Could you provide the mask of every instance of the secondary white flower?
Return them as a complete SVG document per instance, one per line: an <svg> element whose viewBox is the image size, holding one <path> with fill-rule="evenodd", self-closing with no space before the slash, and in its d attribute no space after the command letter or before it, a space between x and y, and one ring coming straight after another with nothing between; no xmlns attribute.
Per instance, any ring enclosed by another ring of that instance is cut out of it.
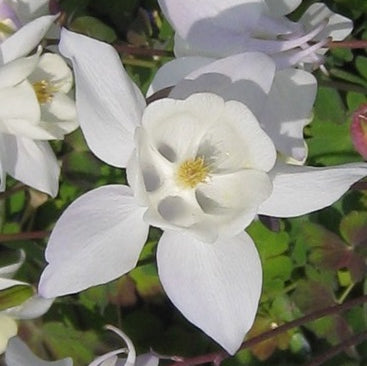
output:
<svg viewBox="0 0 367 366"><path fill-rule="evenodd" d="M20 305L0 311L0 354L5 351L9 339L17 334L17 324L16 320L21 319L32 319L40 316L47 312L51 305L52 305L53 299L48 299L42 298L37 295L34 295L26 300L25 302ZM16 286L22 285L25 286L30 286L28 283L10 279L7 277L12 277L24 262L25 257L22 251L18 261L11 265L0 268L0 291Z"/></svg>
<svg viewBox="0 0 367 366"><path fill-rule="evenodd" d="M116 333L126 344L128 348L123 348L112 351L97 358L88 365L90 366L157 366L159 362L159 358L151 353L136 356L135 348L128 336L120 330L110 325L105 328ZM56 366L72 366L73 362L71 358L66 358L62 360L49 362L36 357L26 345L19 337L14 337L9 340L5 355L6 366L45 366L49 365ZM116 356L123 353L128 353L128 358L119 358Z"/></svg>
<svg viewBox="0 0 367 366"><path fill-rule="evenodd" d="M0 67L0 181L0 191L5 189L5 174L7 173L26 184L53 196L57 194L58 186L59 166L53 153L47 142L40 140L62 139L66 133L69 133L78 127L76 113L75 102L67 95L72 87L73 79L71 71L61 56L50 53L40 54L41 48L36 54L11 61Z"/></svg>
<svg viewBox="0 0 367 366"><path fill-rule="evenodd" d="M248 90L248 100L256 100L256 96L269 92L273 85L275 68L274 62L266 55L256 54L237 56L208 65L204 72L194 80L183 80L171 93L184 100L165 99L157 101L146 107L143 96L124 71L118 55L111 46L63 29L60 46L61 52L72 60L76 77L76 101L82 129L90 148L101 159L114 166L126 167L130 187L122 185L100 187L80 197L63 214L53 230L46 252L46 258L49 263L42 275L39 290L42 295L48 297L76 292L91 286L109 281L131 270L136 264L141 250L146 240L150 223L166 229L158 243L157 255L158 271L164 288L171 300L187 318L233 354L237 350L254 319L260 295L262 278L259 257L252 240L243 230L256 213L278 216L296 216L327 206L339 198L353 182L367 174L367 165L355 164L326 168L312 168L286 165L279 162L274 165L276 141L272 141L261 129L250 107L232 98L245 84L254 86ZM195 88L203 88L203 82L208 93L213 91L220 96L207 93L196 93ZM233 67L225 67L226 75L219 74L223 62L229 62ZM276 113L282 109L285 101L280 104L273 102ZM233 72L227 83L222 83L229 70ZM257 67L268 65L258 77ZM248 78L241 83L241 71ZM188 97L184 94L190 91L194 93Z"/></svg>
<svg viewBox="0 0 367 366"><path fill-rule="evenodd" d="M248 51L255 51L264 52L274 57L277 61L278 68L282 68L304 62L318 65L322 62L329 36L333 40L341 40L349 35L353 27L352 21L331 11L323 3L316 3L311 5L298 22L293 22L284 16L297 8L301 0L217 0L214 5L210 0L197 1L193 0L186 1L176 0L158 0L163 12L175 30L175 53L177 57L196 55L219 58Z"/></svg>
<svg viewBox="0 0 367 366"><path fill-rule="evenodd" d="M5 355L5 362L6 366L49 366L72 366L73 362L71 358L66 358L58 361L48 362L41 359L34 355L32 351L28 347L19 337L13 337L9 340Z"/></svg>
<svg viewBox="0 0 367 366"><path fill-rule="evenodd" d="M125 333L118 329L108 324L105 328L112 331L118 335L127 345L127 349L125 348L118 349L105 354L95 359L89 366L158 366L159 359L155 354L149 353L137 356L136 355L135 347L130 339ZM127 353L128 354L127 358L119 358L116 356L123 353Z"/></svg>
<svg viewBox="0 0 367 366"><path fill-rule="evenodd" d="M48 6L48 0L0 0L0 65L21 57L28 55L33 49L37 47L56 19L59 15L49 15Z"/></svg>

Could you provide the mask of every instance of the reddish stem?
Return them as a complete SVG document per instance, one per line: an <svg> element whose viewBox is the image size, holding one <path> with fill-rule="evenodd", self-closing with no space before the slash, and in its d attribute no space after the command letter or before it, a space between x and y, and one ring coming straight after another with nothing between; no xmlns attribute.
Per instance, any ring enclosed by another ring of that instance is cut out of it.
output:
<svg viewBox="0 0 367 366"><path fill-rule="evenodd" d="M174 55L172 51L163 50L159 49L154 49L146 47L139 47L130 45L125 43L120 42L118 43L113 44L114 48L120 53L129 55L140 56L147 56L151 57L155 56L168 57L174 57Z"/></svg>
<svg viewBox="0 0 367 366"><path fill-rule="evenodd" d="M363 40L351 40L349 41L330 41L327 45L328 48L341 48L358 49L367 48L367 41Z"/></svg>
<svg viewBox="0 0 367 366"><path fill-rule="evenodd" d="M361 304L367 302L367 295L351 300L340 305L335 305L318 310L302 317L256 336L242 343L240 350L250 347L274 337L291 329L328 315L339 313ZM220 351L194 357L183 359L183 361L175 362L168 366L191 366L198 365L209 362L219 363L230 356L229 354L224 351Z"/></svg>
<svg viewBox="0 0 367 366"><path fill-rule="evenodd" d="M43 239L49 236L50 232L48 231L34 231L32 232L25 232L9 234L0 234L0 242L17 241L24 240Z"/></svg>
<svg viewBox="0 0 367 366"><path fill-rule="evenodd" d="M367 339L367 331L366 331L351 337L347 339L343 342L337 345L332 347L326 352L315 358L310 362L305 365L306 366L318 366L322 364L328 360L334 357L339 353L345 350L350 347L355 346L364 341Z"/></svg>

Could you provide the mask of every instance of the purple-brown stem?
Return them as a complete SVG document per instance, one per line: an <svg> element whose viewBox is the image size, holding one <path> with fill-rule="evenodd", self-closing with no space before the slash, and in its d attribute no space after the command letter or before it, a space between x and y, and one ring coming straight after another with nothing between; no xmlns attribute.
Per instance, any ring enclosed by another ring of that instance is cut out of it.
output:
<svg viewBox="0 0 367 366"><path fill-rule="evenodd" d="M0 242L18 241L25 240L43 239L49 236L50 232L48 231L34 231L32 232L26 232L7 234L0 234Z"/></svg>
<svg viewBox="0 0 367 366"><path fill-rule="evenodd" d="M298 319L279 326L276 328L265 332L242 343L240 350L251 347L257 344L274 337L291 329L300 326L317 319L330 315L342 312L361 304L367 302L367 294L358 298L350 300L340 305L335 305L315 311ZM222 361L231 356L224 351L219 351L190 358L183 359L182 361L172 363L170 366L191 366L198 365L209 362L212 362L218 365ZM346 349L349 346L345 346Z"/></svg>
<svg viewBox="0 0 367 366"><path fill-rule="evenodd" d="M359 334L353 336L347 339L341 343L328 349L329 350L313 359L312 361L304 365L307 366L318 366L322 364L328 360L334 357L339 353L345 350L350 347L355 346L366 340L367 340L367 331L366 331Z"/></svg>

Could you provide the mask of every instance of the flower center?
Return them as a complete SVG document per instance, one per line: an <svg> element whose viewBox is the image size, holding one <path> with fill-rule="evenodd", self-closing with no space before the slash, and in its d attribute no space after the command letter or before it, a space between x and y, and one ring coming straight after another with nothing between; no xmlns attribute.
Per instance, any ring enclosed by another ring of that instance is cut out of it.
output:
<svg viewBox="0 0 367 366"><path fill-rule="evenodd" d="M42 80L34 83L32 85L35 92L38 100L40 104L43 104L51 101L53 97L53 94L56 90L52 83L51 83L46 80Z"/></svg>
<svg viewBox="0 0 367 366"><path fill-rule="evenodd" d="M187 160L181 164L177 172L176 179L179 186L186 188L194 188L200 183L204 182L208 176L209 172L209 167L206 165L203 157L198 157L195 159L191 159Z"/></svg>

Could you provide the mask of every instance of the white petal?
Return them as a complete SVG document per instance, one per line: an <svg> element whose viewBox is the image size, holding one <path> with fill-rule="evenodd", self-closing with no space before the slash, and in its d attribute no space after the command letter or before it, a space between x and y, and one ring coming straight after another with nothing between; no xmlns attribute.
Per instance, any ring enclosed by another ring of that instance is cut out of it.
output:
<svg viewBox="0 0 367 366"><path fill-rule="evenodd" d="M74 128L70 131L68 127L65 133L68 133L78 127L77 116L77 112L76 108L75 101L67 95L62 93L57 93L53 95L52 100L48 103L41 105L41 110L42 120L52 122L57 122L63 121L72 122ZM62 127L62 122L61 122L59 127Z"/></svg>
<svg viewBox="0 0 367 366"><path fill-rule="evenodd" d="M231 83L234 83L246 80L253 82L260 89L265 93L269 92L272 84L275 72L275 65L272 59L268 56L264 54L256 52L247 52L220 59L204 66L194 71L185 77L185 79L192 80L196 79L206 74L218 74L226 76ZM205 90L208 92L215 92L212 90ZM176 90L175 93L179 93ZM177 86L174 90L178 88Z"/></svg>
<svg viewBox="0 0 367 366"><path fill-rule="evenodd" d="M38 18L29 23L28 23L11 36L4 41L0 46L0 65L11 61L17 58L25 56L37 46L40 42L58 15L47 15Z"/></svg>
<svg viewBox="0 0 367 366"><path fill-rule="evenodd" d="M15 86L0 89L0 131L12 133L12 127L16 131L20 130L15 124L14 127L12 120L25 120L32 124L36 124L40 119L40 110L36 95L31 85L26 81L25 81ZM9 131L5 130L7 127Z"/></svg>
<svg viewBox="0 0 367 366"><path fill-rule="evenodd" d="M321 3L315 3L310 6L302 16L299 21L299 22L303 24L307 32L321 23L326 19L330 19L329 20L328 24L323 31L318 34L313 40L317 41L330 37L331 37L333 41L340 41L346 38L350 34L353 29L353 22L349 19L345 17L335 13L328 8L325 4Z"/></svg>
<svg viewBox="0 0 367 366"><path fill-rule="evenodd" d="M29 79L31 83L38 82L44 80L51 82L56 89L64 93L68 93L73 85L73 78L71 70L66 63L62 57L56 54L50 53L46 53L41 56L37 67L34 71L30 76Z"/></svg>
<svg viewBox="0 0 367 366"><path fill-rule="evenodd" d="M5 88L10 86L14 86L22 81L28 77L33 71L36 67L38 63L39 59L39 55L41 50L40 50L36 54L28 57L19 58L0 67L0 88Z"/></svg>
<svg viewBox="0 0 367 366"><path fill-rule="evenodd" d="M163 65L156 73L147 93L148 97L160 90L165 88L174 86L181 80L192 72L202 67L207 65L215 60L211 58L201 57L181 57L168 62Z"/></svg>
<svg viewBox="0 0 367 366"><path fill-rule="evenodd" d="M234 0L215 2L208 0L199 1L191 0L184 1L178 0L161 0L159 3L164 14L168 19L176 32L190 44L206 53L218 54L222 56L241 52L246 42L246 32L250 33L265 8L263 0Z"/></svg>
<svg viewBox="0 0 367 366"><path fill-rule="evenodd" d="M349 188L354 183L367 175L367 164L357 163L347 164L322 168L296 166L278 163L271 173L273 181L273 191L270 197L259 207L259 214L281 217L291 217L306 214L320 209L330 205L339 199Z"/></svg>
<svg viewBox="0 0 367 366"><path fill-rule="evenodd" d="M219 95L226 100L236 100L246 104L255 115L258 115L262 109L266 99L267 94L270 90L272 85L275 73L275 62L267 55L255 52L248 52L241 54L227 57L209 64L191 73L171 91L170 96L174 98L183 99L194 93L203 92L210 92Z"/></svg>
<svg viewBox="0 0 367 366"><path fill-rule="evenodd" d="M148 353L137 356L135 366L158 366L159 362L159 358L155 355L152 353Z"/></svg>
<svg viewBox="0 0 367 366"><path fill-rule="evenodd" d="M229 29L239 33L244 29L250 29L256 22L264 8L262 0L230 0L214 2L210 0L202 0L199 2L195 0L188 0L184 1L178 0L159 0L160 6L164 14L168 19L177 33L182 37L188 37L198 26L203 25L203 29L209 28L215 26Z"/></svg>
<svg viewBox="0 0 367 366"><path fill-rule="evenodd" d="M5 164L7 172L16 179L36 189L55 197L58 191L58 181L60 170L57 160L51 148L47 142L39 141L35 141L25 138L8 135L4 135L3 140L7 151L7 155Z"/></svg>
<svg viewBox="0 0 367 366"><path fill-rule="evenodd" d="M157 255L159 277L166 292L174 304L188 320L200 328L223 347L231 354L234 354L241 344L246 333L252 325L256 313L262 285L262 273L260 259L251 238L244 232L234 238L216 242L212 244L204 243L182 233L166 231L159 240Z"/></svg>
<svg viewBox="0 0 367 366"><path fill-rule="evenodd" d="M22 24L24 24L37 17L44 15L49 14L49 0L38 0L34 1L30 0L7 0L7 3L11 4L11 6L15 11L19 19L21 20Z"/></svg>
<svg viewBox="0 0 367 366"><path fill-rule="evenodd" d="M269 9L269 14L270 14L275 17L279 17L290 13L293 11L301 4L302 0L265 0L266 4Z"/></svg>
<svg viewBox="0 0 367 366"><path fill-rule="evenodd" d="M134 130L140 123L142 113L145 106L145 101L143 96L124 70L120 59L113 47L105 43L62 29L61 38L59 47L62 54L72 60L76 82L76 101L79 121L88 144L91 149L99 158L112 165L124 168L134 148Z"/></svg>
<svg viewBox="0 0 367 366"><path fill-rule="evenodd" d="M316 96L317 88L317 81L313 75L302 70L292 69L286 69L276 73L271 90L259 116L261 125L272 139L277 151L287 156L290 156L300 161L304 161L307 155L306 145L303 136L303 131L304 127L310 120L312 111L312 107Z"/></svg>
<svg viewBox="0 0 367 366"><path fill-rule="evenodd" d="M28 299L22 304L18 306L7 309L4 313L16 319L32 319L37 318L41 316L47 312L53 303L54 299L46 299L39 296L35 295Z"/></svg>
<svg viewBox="0 0 367 366"><path fill-rule="evenodd" d="M9 339L17 334L17 325L15 321L11 318L7 316L0 313L0 355L6 350L8 342ZM13 365L7 364L7 366L11 366Z"/></svg>
<svg viewBox="0 0 367 366"><path fill-rule="evenodd" d="M46 252L46 259L49 263L41 277L39 292L43 297L53 297L65 294L77 292L92 286L110 281L120 276L135 267L141 250L147 238L148 226L143 220L144 208L137 206L130 188L122 185L112 185L98 188L82 196L66 209L58 221L50 237Z"/></svg>
<svg viewBox="0 0 367 366"><path fill-rule="evenodd" d="M205 241L210 241L211 238L216 239L215 233L219 238L230 237L237 234L248 226L254 218L259 207L270 195L272 190L272 186L269 178L265 172L253 170L244 170L235 173L215 176L207 183L200 184L196 192L196 197L203 211L208 215L194 226L191 230Z"/></svg>
<svg viewBox="0 0 367 366"><path fill-rule="evenodd" d="M0 278L0 290L3 290L12 287L20 285L23 285L30 286L30 285L24 282L16 280L5 278Z"/></svg>
<svg viewBox="0 0 367 366"><path fill-rule="evenodd" d="M9 340L5 355L5 361L7 366L62 366L72 366L73 362L71 358L66 358L58 361L50 362L45 361L41 359L34 355L25 343L18 337L14 337Z"/></svg>

